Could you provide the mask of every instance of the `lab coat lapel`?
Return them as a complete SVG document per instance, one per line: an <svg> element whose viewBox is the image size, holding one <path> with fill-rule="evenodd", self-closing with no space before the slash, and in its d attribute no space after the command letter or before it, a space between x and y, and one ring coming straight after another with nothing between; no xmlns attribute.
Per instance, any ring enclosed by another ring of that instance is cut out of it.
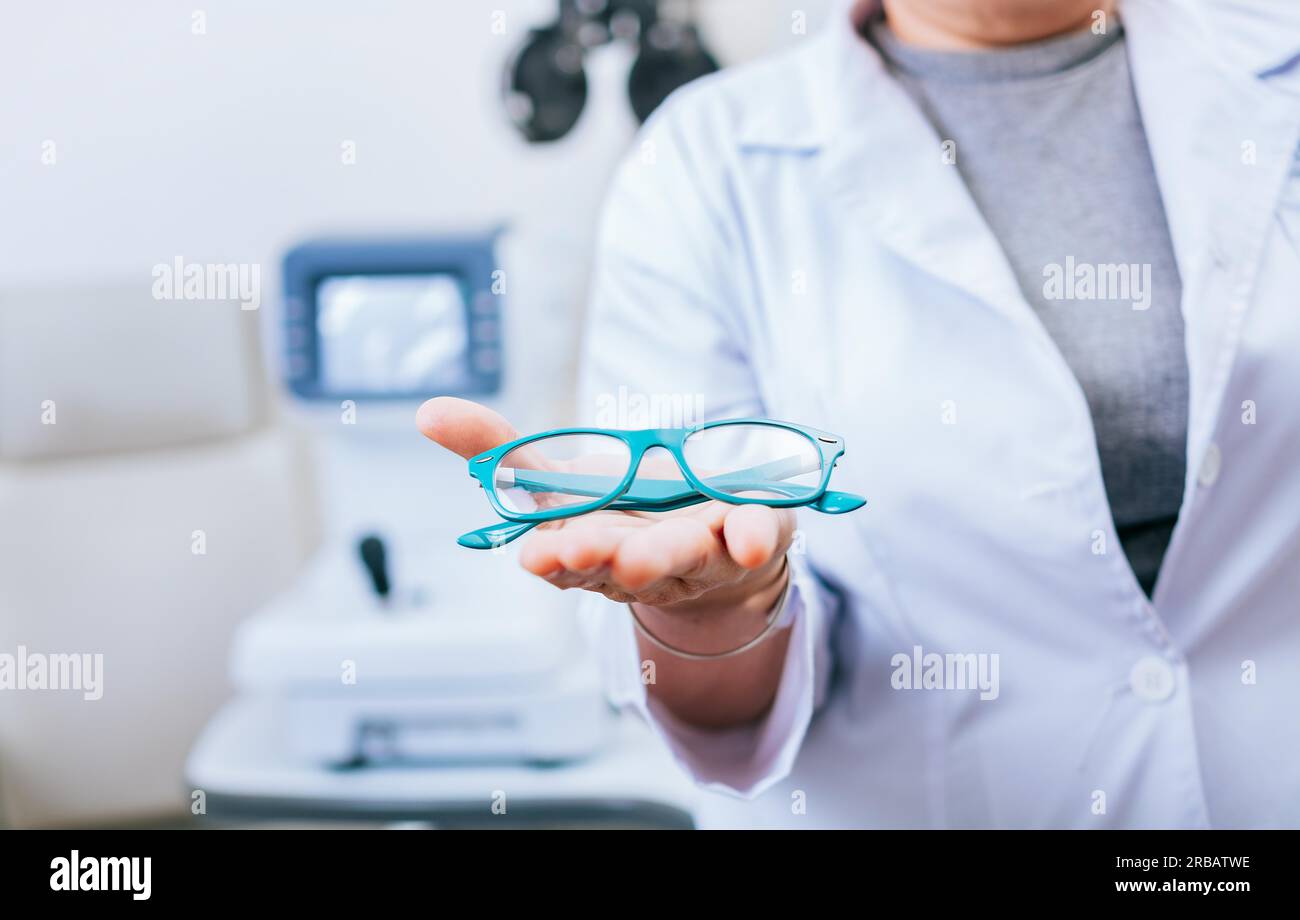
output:
<svg viewBox="0 0 1300 920"><path fill-rule="evenodd" d="M1038 324L1018 285L1007 258L978 209L937 133L901 87L889 77L878 53L852 28L846 11L828 30L814 70L814 102L820 109L824 145L822 155L826 200L849 220L862 222L879 242L923 272L959 288L984 303L1020 321ZM859 18L872 7L868 4L858 8Z"/></svg>
<svg viewBox="0 0 1300 920"><path fill-rule="evenodd" d="M1127 35L1131 70L1182 280L1190 381L1189 458L1199 458L1209 442L1242 322L1255 289L1261 255L1278 197L1300 135L1300 113L1295 99L1276 92L1245 71L1232 72L1214 55L1213 31L1193 9L1163 0L1126 0L1121 11ZM851 27L877 11L876 0L841 1L811 60L810 104L816 107L826 198L845 220L862 221L877 239L919 270L961 289L1041 338L1042 326L1024 297L1004 253L972 199L955 165L944 162L942 140L900 86L889 77L877 52ZM1189 463L1189 479L1196 474L1196 463Z"/></svg>
<svg viewBox="0 0 1300 920"><path fill-rule="evenodd" d="M1264 244L1300 132L1298 105L1245 72L1231 72L1214 56L1214 40L1205 22L1185 9L1161 0L1135 0L1122 7L1135 89L1168 221L1181 278L1190 381L1189 459L1201 458L1210 440L1242 325L1255 291ZM1189 483L1196 473L1196 462L1189 462Z"/></svg>

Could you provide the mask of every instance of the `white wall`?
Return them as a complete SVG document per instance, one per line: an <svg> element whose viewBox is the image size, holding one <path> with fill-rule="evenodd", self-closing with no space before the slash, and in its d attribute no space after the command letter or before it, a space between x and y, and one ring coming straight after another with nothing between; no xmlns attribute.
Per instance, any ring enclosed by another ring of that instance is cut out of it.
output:
<svg viewBox="0 0 1300 920"><path fill-rule="evenodd" d="M634 128L619 85L618 61L600 60L607 79L595 81L593 103L575 135L549 148L529 148L516 138L497 104L502 62L530 24L547 18L554 5L546 0L448 0L279 2L154 0L58 2L9 3L0 39L0 120L6 137L0 167L4 211L0 229L0 269L8 280L145 271L177 252L201 261L276 261L285 243L319 229L457 226L507 219L538 223L566 239L584 240L610 163ZM731 56L754 53L789 32L787 8L809 5L771 0L704 0L716 44ZM357 165L343 166L339 146L347 139L357 142ZM491 12L506 11L507 35L491 34ZM194 8L206 12L206 35L191 34ZM41 165L42 143L56 144L57 165Z"/></svg>
<svg viewBox="0 0 1300 920"><path fill-rule="evenodd" d="M3 177L8 201L0 241L4 270L24 276L140 271L176 252L211 261L275 261L283 245L305 231L477 224L508 216L574 215L574 230L594 205L601 168L631 128L627 122L590 125L569 143L524 155L495 103L501 63L525 26L529 3L491 3L506 8L512 34L497 36L489 31L488 4L469 2L182 3L149 0L129 3L28 3L6 11L4 83L24 90L4 93L0 116L8 140ZM57 143L58 165L42 166L39 147L47 138ZM191 35L192 8L206 8L206 35ZM357 165L344 166L339 152L345 139L357 143Z"/></svg>
<svg viewBox="0 0 1300 920"><path fill-rule="evenodd" d="M147 279L154 265L180 256L194 262L251 262L261 264L264 306L275 307L282 251L305 235L433 230L510 224L516 229L515 251L527 254L524 283L512 286L513 323L540 317L539 328L560 328L567 343L575 338L595 218L608 172L636 129L622 89L628 61L622 49L603 49L592 63L592 95L583 119L572 136L553 146L529 147L516 136L498 103L503 63L529 27L553 17L554 0L295 0L288 2L177 0L31 0L8 5L0 35L0 103L0 284ZM791 40L791 11L807 10L815 25L827 0L700 0L695 4L719 57L735 62ZM343 165L341 144L355 142L356 164ZM206 34L192 34L196 9L206 15ZM496 10L505 11L505 35L492 33ZM41 162L47 140L54 143L55 164Z"/></svg>

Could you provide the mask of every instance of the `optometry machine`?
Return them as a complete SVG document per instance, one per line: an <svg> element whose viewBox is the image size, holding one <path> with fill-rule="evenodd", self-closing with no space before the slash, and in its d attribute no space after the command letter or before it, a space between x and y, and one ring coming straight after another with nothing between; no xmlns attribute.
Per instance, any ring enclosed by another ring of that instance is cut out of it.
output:
<svg viewBox="0 0 1300 920"><path fill-rule="evenodd" d="M466 488L463 461L422 439L413 426L418 402L433 395L462 395L492 402L510 415L510 389L503 379L503 298L495 232L476 236L391 240L319 241L297 246L284 259L279 361L292 415L319 436L321 491L326 499L325 546L298 583L238 631L231 673L240 693L264 701L276 724L272 733L297 762L327 766L475 762L522 763L574 761L596 752L607 738L612 718L575 627L572 598L526 574L506 551L466 554L448 546L447 534L486 510L480 491ZM520 401L537 402L536 385Z"/></svg>
<svg viewBox="0 0 1300 920"><path fill-rule="evenodd" d="M629 104L638 120L643 123L667 96L689 81L716 71L719 65L705 45L694 22L693 2L671 3L660 0L559 0L554 23L530 31L527 38L508 63L504 84L505 110L523 137L532 143L549 143L565 137L575 127L586 105L588 94L586 60L592 49L616 43L634 48L635 57L628 74L626 87ZM679 7L678 15L671 15L670 7Z"/></svg>

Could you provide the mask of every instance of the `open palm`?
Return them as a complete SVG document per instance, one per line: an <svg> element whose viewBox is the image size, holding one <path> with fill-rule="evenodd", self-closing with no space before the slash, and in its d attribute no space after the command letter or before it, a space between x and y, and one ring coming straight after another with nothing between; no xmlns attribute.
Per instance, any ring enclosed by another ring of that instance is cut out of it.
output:
<svg viewBox="0 0 1300 920"><path fill-rule="evenodd" d="M781 560L794 532L794 511L753 504L739 505L710 502L672 512L601 511L542 524L527 537L519 556L523 567L561 588L579 588L597 592L616 601L633 601L661 608L690 601L712 592L725 595L733 589L743 593L747 584L765 577ZM482 405L445 396L428 401L420 409L416 421L424 435L466 459L519 436L503 417Z"/></svg>

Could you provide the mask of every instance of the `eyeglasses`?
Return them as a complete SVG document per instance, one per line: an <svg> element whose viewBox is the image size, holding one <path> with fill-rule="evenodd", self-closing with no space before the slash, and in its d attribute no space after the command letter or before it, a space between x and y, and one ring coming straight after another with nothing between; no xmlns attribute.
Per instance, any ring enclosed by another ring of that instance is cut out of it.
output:
<svg viewBox="0 0 1300 920"><path fill-rule="evenodd" d="M670 511L713 500L734 504L759 504L775 507L807 506L822 513L840 514L865 506L866 499L853 494L826 490L833 470L845 449L841 437L809 427L765 419L736 419L712 422L688 428L629 430L589 428L556 429L508 442L469 459L469 473L484 489L493 508L505 520L459 536L458 544L472 549L488 549L509 543L539 524L605 509L631 511Z"/></svg>

